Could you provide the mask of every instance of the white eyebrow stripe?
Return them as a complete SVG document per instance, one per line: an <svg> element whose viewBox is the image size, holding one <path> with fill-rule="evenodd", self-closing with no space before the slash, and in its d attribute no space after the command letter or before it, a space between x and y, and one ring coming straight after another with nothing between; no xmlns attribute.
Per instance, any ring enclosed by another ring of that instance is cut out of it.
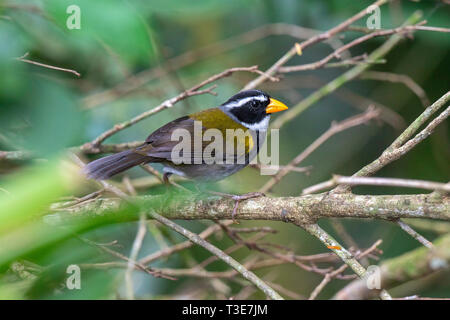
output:
<svg viewBox="0 0 450 320"><path fill-rule="evenodd" d="M265 96L261 95L260 96L248 97L235 102L233 102L223 105L225 107L229 108L240 107L245 104L252 100L267 101L267 99Z"/></svg>

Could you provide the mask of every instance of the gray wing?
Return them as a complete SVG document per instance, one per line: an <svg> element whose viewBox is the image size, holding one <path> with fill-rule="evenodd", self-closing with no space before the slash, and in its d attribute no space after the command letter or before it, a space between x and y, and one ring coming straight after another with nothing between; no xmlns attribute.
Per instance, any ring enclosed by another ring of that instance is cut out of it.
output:
<svg viewBox="0 0 450 320"><path fill-rule="evenodd" d="M203 141L202 136L196 137L195 135L199 133L194 131L194 120L186 116L168 123L149 135L144 145L135 149L136 153L157 159L160 161L169 161L179 163L181 160L176 161L172 159L174 146L178 145L178 149L181 144L181 140L180 135L187 135L188 143L190 143L189 149L190 154L184 155L182 151L176 152L174 154L180 157L190 158L190 164L209 163L215 162L216 156L221 158L224 163L228 159L232 159L235 163L239 158L243 164L249 161L249 154L245 153L236 154L234 148L229 155L229 151L226 146L226 139L222 136L222 149L216 154L215 148L210 148L204 152L206 147L210 145L211 141ZM194 140L198 138L201 142L197 151ZM207 129L203 127L201 135ZM183 140L184 145L188 144ZM177 129L181 131L176 132Z"/></svg>
<svg viewBox="0 0 450 320"><path fill-rule="evenodd" d="M172 151L174 147L181 143L180 135L187 135L190 142L191 158L192 164L195 158L202 157L202 153L204 146L198 152L194 152L194 120L186 116L172 121L158 129L148 136L143 146L136 148L135 152L141 154L154 158L158 158L162 161L172 161Z"/></svg>

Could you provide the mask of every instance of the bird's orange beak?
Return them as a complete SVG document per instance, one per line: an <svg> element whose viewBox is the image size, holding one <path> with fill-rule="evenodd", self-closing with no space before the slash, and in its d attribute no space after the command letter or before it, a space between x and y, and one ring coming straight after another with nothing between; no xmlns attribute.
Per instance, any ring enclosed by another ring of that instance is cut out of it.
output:
<svg viewBox="0 0 450 320"><path fill-rule="evenodd" d="M270 102L268 106L266 108L266 113L268 114L277 112L285 110L289 109L288 108L286 105L276 99L270 98Z"/></svg>

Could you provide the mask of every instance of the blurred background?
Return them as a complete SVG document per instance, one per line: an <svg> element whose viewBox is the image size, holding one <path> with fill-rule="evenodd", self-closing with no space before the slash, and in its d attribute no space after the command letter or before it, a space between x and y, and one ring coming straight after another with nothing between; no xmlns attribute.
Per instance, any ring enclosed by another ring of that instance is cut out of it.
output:
<svg viewBox="0 0 450 320"><path fill-rule="evenodd" d="M100 243L117 242L114 249L128 256L137 230L137 222L73 226L62 230L37 223L35 217L46 212L50 203L71 196L81 197L95 190L95 185L84 182L59 160L65 149L84 144L118 123L129 119L215 74L229 68L257 65L264 71L304 36L295 30L295 25L322 31L333 27L369 5L370 1L335 0L325 1L301 0L204 1L72 0L1 0L0 8L0 151L28 151L33 155L26 159L0 158L0 299L17 298L62 299L66 298L111 299L124 297L124 268L83 269L82 290L68 290L63 286L69 264L89 264L115 260L106 254L74 237L73 233ZM315 104L280 130L280 164L286 164L326 130L331 123L361 112L361 108L375 102L397 112L402 119L393 126L380 121L353 128L334 136L303 162L302 166L313 166L309 173L290 172L272 191L275 196L299 195L305 187L329 179L332 174L350 175L377 157L424 108L424 100L433 102L450 89L450 37L446 33L419 32L401 41L385 58L385 63L375 65L370 69L410 76L425 92L426 96L419 97L402 83L357 79ZM442 124L433 135L408 154L379 172L378 176L429 180L447 183L450 176L450 136L447 122ZM186 114L221 104L256 76L250 73L238 73L217 82L217 96L203 95L190 98L111 137L105 143L117 143L143 140L164 123ZM380 262L421 246L394 224L378 221L344 220L344 227L361 248L367 248L378 239L382 239ZM182 276L176 281L158 279L136 270L133 275L137 298L217 298L207 280ZM327 68L318 70L285 74L279 83L266 82L260 88L292 107L313 91L344 72L346 68ZM393 1L381 8L381 28L397 27L419 9L430 26L450 27L450 7L442 1ZM282 223L241 221L240 226L270 226L280 232L266 236L266 241L290 247L298 256L326 252L321 243L296 227ZM306 298L322 277L290 264L255 271ZM450 297L450 276L449 272L393 289L392 295L417 294L434 297ZM248 168L212 187L237 194L258 190L269 177L260 175L258 170ZM140 253L142 257L184 239L159 225L151 224ZM153 267L187 268L207 258L210 254L197 246L155 263ZM311 47L290 61L290 65L317 61L332 52L329 44L323 43ZM75 4L81 8L81 30L66 28L67 6ZM415 189L357 187L354 193L379 194L418 193ZM385 42L385 38L375 38L349 50L353 56L369 53ZM20 61L19 57L77 71L80 75L45 68ZM347 281L334 280L318 297L329 299ZM206 221L178 222L194 232L199 232L212 223ZM132 181L142 181L149 175L138 167L126 173ZM229 287L223 298L232 296L240 291L241 285L238 281L224 280ZM233 244L227 236L211 237L212 243L223 249ZM361 34L350 30L336 39L345 43ZM246 247L232 254L239 262L252 254ZM162 188L147 187L137 190L142 194L162 193ZM226 265L216 262L207 267L212 271L228 270ZM321 226L337 237L329 221L320 221ZM433 241L438 235L425 230L424 235ZM251 298L265 298L261 293L255 292ZM354 25L365 27L365 18ZM120 184L124 175L113 179ZM92 160L97 156L89 155L84 160Z"/></svg>

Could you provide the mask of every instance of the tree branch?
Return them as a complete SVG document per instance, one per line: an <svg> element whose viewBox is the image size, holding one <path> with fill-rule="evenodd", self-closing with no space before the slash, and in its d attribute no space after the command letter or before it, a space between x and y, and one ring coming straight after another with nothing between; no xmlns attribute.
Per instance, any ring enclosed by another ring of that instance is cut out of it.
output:
<svg viewBox="0 0 450 320"><path fill-rule="evenodd" d="M371 39L375 37L386 36L394 34L401 34L415 30L419 30L416 28L427 22L423 21L417 25L411 26L407 26L399 27L394 29L386 30L375 31L354 40L350 42L339 48L330 54L319 61L307 64L292 66L283 67L279 68L278 72L282 73L286 73L302 71L309 70L315 70L324 67L328 62L334 58L339 58L342 52L360 44Z"/></svg>
<svg viewBox="0 0 450 320"><path fill-rule="evenodd" d="M353 127L366 123L372 119L376 118L379 114L379 111L369 107L367 111L363 113L349 118L340 122L331 124L330 128L326 131L318 138L308 147L304 150L287 165L283 168L266 183L259 191L264 193L270 191L275 184L276 184L294 168L297 166L312 153L321 145L326 141L333 136L338 133L346 130Z"/></svg>
<svg viewBox="0 0 450 320"><path fill-rule="evenodd" d="M335 194L318 194L293 197L283 197L275 198L263 197L246 200L241 202L237 210L236 218L244 220L266 220L290 222L297 224L309 224L314 223L321 218L370 218L390 220L404 218L438 219L450 221L450 197L437 197L430 194L400 195L356 195L349 193L337 193ZM232 219L232 212L235 204L233 200L214 197L199 199L192 195L169 202L166 196L142 196L135 199L145 208L152 208L170 219L196 220L200 219L217 220L227 220ZM64 209L46 216L46 220L51 223L60 224L69 223L78 219L91 218L121 218L121 220L137 220L138 216L134 213L119 217L115 213L123 202L119 199L108 198L106 199L97 199L76 207Z"/></svg>
<svg viewBox="0 0 450 320"><path fill-rule="evenodd" d="M363 72L367 70L372 65L368 64L359 64L333 80L324 86L310 94L296 105L283 113L272 124L272 128L279 128L296 117L321 99L327 95L333 92L348 82L359 76ZM373 61L377 61L383 57L400 42L403 37L398 34L393 34L388 40L375 50L368 56L368 60ZM415 13L409 18L407 20L404 25L415 23L420 19L421 13Z"/></svg>
<svg viewBox="0 0 450 320"><path fill-rule="evenodd" d="M255 88L268 79L266 75L274 75L278 70L282 66L286 63L292 58L299 53L299 47L300 51L304 51L308 47L314 44L331 38L342 31L346 30L351 24L360 19L369 13L368 10L369 6L347 20L346 20L337 26L325 32L310 38L300 43L295 45L287 52L266 71L265 74L260 76L247 84L242 90L246 90ZM389 0L379 0L375 2L370 6L379 6L385 4Z"/></svg>
<svg viewBox="0 0 450 320"><path fill-rule="evenodd" d="M430 117L447 103L450 99L450 90L424 111L400 136L383 152L381 156L355 173L352 177L358 177L371 175L373 174L388 164L398 159L405 154L430 135L440 123L444 121L450 114L450 106L431 122L420 132L413 138L409 139ZM350 187L343 185L336 187L335 191L338 192L348 191Z"/></svg>
<svg viewBox="0 0 450 320"><path fill-rule="evenodd" d="M74 74L78 77L81 77L81 74L75 70L63 68L46 64L42 63L27 59L24 58L28 56L28 52L21 57L15 58L17 60L26 63L35 65L49 69L51 69L66 72Z"/></svg>
<svg viewBox="0 0 450 320"><path fill-rule="evenodd" d="M86 144L81 147L82 151L99 148L98 147L101 143L109 137L116 133L137 123L163 110L171 107L178 102L192 96L199 95L207 93L214 94L211 90L215 88L215 86L209 87L211 88L201 90L201 88L217 80L231 75L236 72L251 72L260 74L262 73L257 66L252 66L250 67L240 67L230 68L218 74L212 76L189 89L170 99L166 100L156 107L140 114L132 119L115 125L114 127L106 131L100 135L91 142ZM271 79L275 81L275 78L271 77Z"/></svg>
<svg viewBox="0 0 450 320"><path fill-rule="evenodd" d="M381 282L383 287L389 289L406 282L418 279L442 270L448 270L450 262L450 235L447 234L434 241L434 250L429 250L424 247L419 248L394 258L387 260L380 265L381 273ZM342 289L335 295L334 299L370 299L377 295L377 290L369 290L366 285L365 281L355 280Z"/></svg>
<svg viewBox="0 0 450 320"><path fill-rule="evenodd" d="M274 300L284 300L280 295L252 272L248 270L241 264L225 253L221 250L211 244L203 239L199 236L182 227L170 220L153 212L152 211L149 215L161 223L172 229L196 244L201 246L210 252L229 265L238 272L246 279L252 283L266 294L266 296Z"/></svg>
<svg viewBox="0 0 450 320"><path fill-rule="evenodd" d="M371 177L356 177L358 176L349 177L334 175L332 179L309 187L303 190L302 194L309 194L318 192L341 184L345 184L350 186L361 185L386 186L393 186L400 187L415 188L429 190L437 190L442 191L445 193L450 193L450 185L445 183L440 183L422 180L404 179L389 178Z"/></svg>
<svg viewBox="0 0 450 320"><path fill-rule="evenodd" d="M301 227L317 238L328 248L332 250L335 254L341 258L343 262L347 265L363 280L366 275L366 270L355 258L332 237L322 229L316 224L311 224L309 225L302 225ZM392 298L386 290L381 290L379 293L380 298L384 300L391 300Z"/></svg>

